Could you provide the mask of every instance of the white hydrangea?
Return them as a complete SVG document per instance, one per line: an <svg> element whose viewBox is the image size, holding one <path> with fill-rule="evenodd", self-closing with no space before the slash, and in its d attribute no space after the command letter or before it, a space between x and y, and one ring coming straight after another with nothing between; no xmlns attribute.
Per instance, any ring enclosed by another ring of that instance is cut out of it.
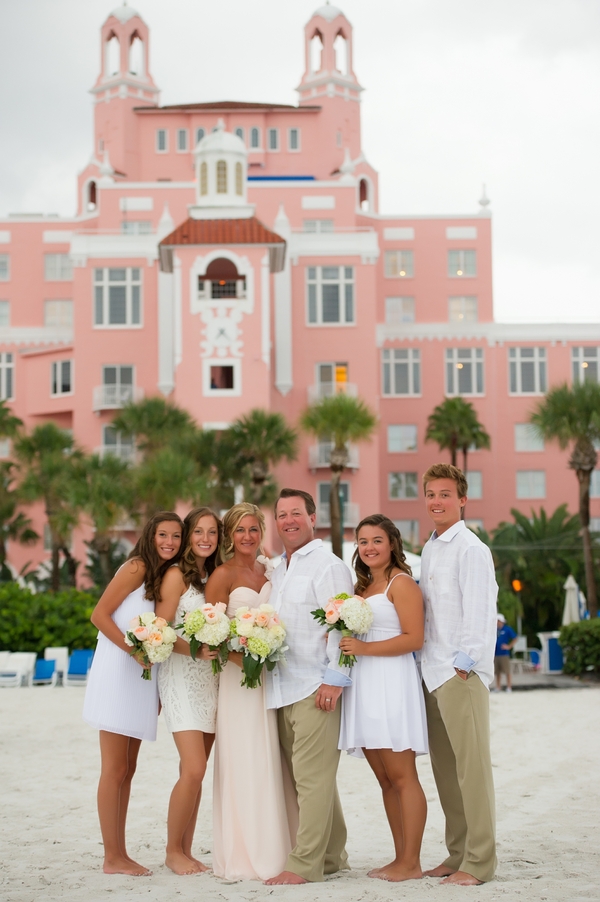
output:
<svg viewBox="0 0 600 902"><path fill-rule="evenodd" d="M151 646L146 648L146 653L150 661L154 664L161 663L167 660L171 653L173 648L173 644L164 643L158 646Z"/></svg>
<svg viewBox="0 0 600 902"><path fill-rule="evenodd" d="M344 601L340 608L340 617L343 621L348 629L357 634L364 634L368 632L373 622L373 613L371 608L367 601L357 596L353 596Z"/></svg>
<svg viewBox="0 0 600 902"><path fill-rule="evenodd" d="M211 646L217 646L224 642L229 637L230 629L230 622L228 616L224 615L213 623L207 623L202 627L200 631L195 634L195 638L200 642L204 643Z"/></svg>

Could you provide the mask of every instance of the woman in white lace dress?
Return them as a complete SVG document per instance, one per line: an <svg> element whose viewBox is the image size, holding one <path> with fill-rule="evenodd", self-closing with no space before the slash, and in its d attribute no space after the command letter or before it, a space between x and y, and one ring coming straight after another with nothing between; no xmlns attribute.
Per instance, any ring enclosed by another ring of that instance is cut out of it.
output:
<svg viewBox="0 0 600 902"><path fill-rule="evenodd" d="M159 667L158 685L162 708L168 730L172 733L180 758L180 775L170 797L167 825L166 865L177 874L196 874L208 868L192 855L192 844L201 796L202 782L214 740L218 689L218 677L213 674L211 660L216 654L205 645L199 649L195 660L191 657L189 642L180 636L169 659ZM184 520L184 549L179 566L170 568L162 582L160 602L156 606L157 613L173 624L181 623L186 613L204 605L204 583L220 561L220 548L223 524L210 508L200 507L191 511Z"/></svg>

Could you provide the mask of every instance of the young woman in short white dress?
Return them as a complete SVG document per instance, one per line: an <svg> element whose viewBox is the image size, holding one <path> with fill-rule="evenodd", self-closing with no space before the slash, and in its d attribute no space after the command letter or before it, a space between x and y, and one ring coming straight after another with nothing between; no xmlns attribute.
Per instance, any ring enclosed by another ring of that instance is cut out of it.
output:
<svg viewBox="0 0 600 902"><path fill-rule="evenodd" d="M422 647L424 627L423 601L420 589L413 579L403 551L400 533L392 521L378 513L362 520L356 530L357 548L353 562L357 576L355 593L369 600L374 616L373 625L364 639L342 638L340 648L345 652L356 656L357 660L351 672L352 685L344 690L339 747L358 757L366 758L381 786L384 805L394 841L395 857L389 864L371 871L369 876L391 881L421 878L420 851L426 816L426 800L417 775L415 757L428 751L426 716L422 688L413 652Z"/></svg>
<svg viewBox="0 0 600 902"><path fill-rule="evenodd" d="M214 740L219 676L213 675L211 659L217 655L205 645L199 649L195 660L191 657L189 641L180 636L169 659L160 666L158 684L163 713L168 730L172 733L180 758L180 773L171 795L168 811L166 865L177 874L186 875L204 872L208 867L192 855L192 844L201 797L202 783ZM174 625L182 622L185 614L204 605L204 585L212 571L221 563L220 550L223 524L210 508L200 507L189 512L184 521L184 546L179 566L171 568L166 575L161 588L161 597L156 609L159 614Z"/></svg>
<svg viewBox="0 0 600 902"><path fill-rule="evenodd" d="M98 642L87 684L83 712L84 720L100 731L101 773L98 789L98 810L104 849L104 872L139 876L150 874L149 870L131 859L126 850L125 827L132 780L142 739L155 741L158 715L158 691L155 668L152 681L142 680L142 670L145 666L124 642L124 636L133 617L154 610L164 573L179 556L183 530L182 520L172 512L160 512L149 520L129 558L112 579L95 607L91 619L99 631Z"/></svg>

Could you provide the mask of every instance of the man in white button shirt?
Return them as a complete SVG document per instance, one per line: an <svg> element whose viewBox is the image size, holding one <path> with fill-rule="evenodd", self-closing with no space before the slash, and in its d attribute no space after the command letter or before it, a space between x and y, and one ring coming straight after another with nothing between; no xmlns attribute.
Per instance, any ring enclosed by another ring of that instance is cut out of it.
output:
<svg viewBox="0 0 600 902"><path fill-rule="evenodd" d="M427 511L436 528L422 552L420 585L425 603L425 635L421 663L428 723L431 762L441 803L446 819L446 841L448 856L442 864L425 874L444 878L445 884L474 885L493 879L496 865L495 832L495 803L490 751L489 708L489 687L492 681L496 631L497 586L491 551L466 526L462 518L467 498L467 482L461 470L446 464L436 464L423 475Z"/></svg>
<svg viewBox="0 0 600 902"><path fill-rule="evenodd" d="M334 629L326 636L324 629L312 616L311 612L325 605L329 598L342 592L353 595L353 586L350 570L341 560L326 550L320 539L314 539L316 512L314 501L309 494L299 490L283 489L276 504L275 512L277 529L285 549L284 561L273 571L271 601L286 628L286 665L277 667L268 676L266 687L268 708L277 708L280 741L298 798L299 824L295 846L290 853L284 872L265 882L269 884L297 884L323 880L323 876L348 867L345 848L346 830L336 785L336 775L339 759L338 740L343 686L351 684L346 669L338 665L340 632Z"/></svg>

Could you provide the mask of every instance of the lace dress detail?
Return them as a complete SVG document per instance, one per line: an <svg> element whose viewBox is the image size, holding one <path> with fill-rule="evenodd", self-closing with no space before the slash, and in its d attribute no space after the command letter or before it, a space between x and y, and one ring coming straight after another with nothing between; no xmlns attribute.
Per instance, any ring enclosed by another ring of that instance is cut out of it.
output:
<svg viewBox="0 0 600 902"><path fill-rule="evenodd" d="M199 659L195 661L188 657L174 652L165 662L159 666L158 687L167 729L171 732L194 730L211 733L215 733L216 714L218 690L218 676L213 675L211 662ZM194 610L204 604L204 595L191 585L180 598L174 622L180 623L187 612Z"/></svg>

